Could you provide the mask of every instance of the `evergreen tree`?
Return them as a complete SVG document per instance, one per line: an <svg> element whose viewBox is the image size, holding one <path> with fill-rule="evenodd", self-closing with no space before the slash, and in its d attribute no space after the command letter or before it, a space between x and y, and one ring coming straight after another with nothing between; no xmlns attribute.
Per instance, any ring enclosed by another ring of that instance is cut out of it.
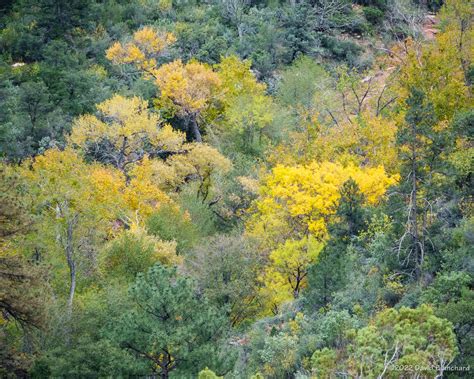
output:
<svg viewBox="0 0 474 379"><path fill-rule="evenodd" d="M119 343L121 347L131 352L141 359L148 360L150 364L150 370L161 375L161 379L167 379L173 370L197 374L198 369L211 363L217 347L216 341L225 330L226 321L215 308L209 305L207 299L200 297L194 290L192 282L187 278L178 276L175 268L166 268L157 263L145 274L140 274L130 289L131 300L135 306L126 312L117 320L113 322L111 334L112 339Z"/></svg>
<svg viewBox="0 0 474 379"><path fill-rule="evenodd" d="M435 188L434 183L435 173L440 169L443 162L441 158L444 146L441 133L436 131L436 119L433 106L427 101L424 93L413 87L411 93L406 102L407 108L404 124L398 129L397 142L399 150L399 157L401 164L401 175L404 179L399 188L405 199L406 207L406 218L405 231L399 242L398 252L401 265L411 270L415 278L420 278L428 249L435 247L428 244L429 239L428 235L429 219L432 213L432 205Z"/></svg>
<svg viewBox="0 0 474 379"><path fill-rule="evenodd" d="M361 193L357 184L353 179L349 179L342 186L340 191L341 197L336 214L337 218L329 227L331 237L326 246L320 254L316 263L311 266L308 275L308 289L304 300L311 310L315 310L328 305L333 298L333 294L342 289L347 285L347 259L346 252L352 238L356 236L363 229L365 222L365 212L362 206L365 196Z"/></svg>

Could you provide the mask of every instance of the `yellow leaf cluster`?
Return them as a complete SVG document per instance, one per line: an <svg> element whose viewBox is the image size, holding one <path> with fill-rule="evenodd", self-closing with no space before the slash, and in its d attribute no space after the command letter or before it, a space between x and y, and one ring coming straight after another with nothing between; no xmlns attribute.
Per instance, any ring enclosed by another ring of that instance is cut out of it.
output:
<svg viewBox="0 0 474 379"><path fill-rule="evenodd" d="M253 213L247 222L247 232L259 239L263 250L268 252L269 263L261 278L264 284L262 291L266 313L284 302L298 296L299 291L306 285L306 276L309 265L315 262L328 236L327 225L334 220L341 196L340 191L344 183L351 179L355 181L364 197L366 204L375 205L384 197L388 187L396 183L398 179L397 175L389 176L382 166L362 168L352 163L344 164L326 161L321 163L314 161L304 165L293 166L277 165L263 181L258 199L253 204Z"/></svg>
<svg viewBox="0 0 474 379"><path fill-rule="evenodd" d="M124 193L126 203L129 209L135 212L135 218L139 218L138 221L149 216L163 204L170 203L172 202L171 198L154 184L151 178L147 177L145 180L141 180L134 178L131 180Z"/></svg>
<svg viewBox="0 0 474 379"><path fill-rule="evenodd" d="M68 218L75 214L87 215L107 220L111 220L118 216L123 210L122 192L125 186L125 179L122 173L117 170L97 164L87 164L77 152L69 148L63 151L56 149L50 149L42 155L36 157L34 161L28 162L22 167L20 172L27 180L38 204L48 204L51 211L59 218Z"/></svg>
<svg viewBox="0 0 474 379"><path fill-rule="evenodd" d="M252 63L247 60L241 60L235 56L229 56L222 59L220 63L215 66L222 83L221 88L221 100L225 108L224 115L226 120L225 125L230 129L239 133L248 132L254 130L260 131L272 123L273 119L274 106L272 98L266 95L266 85L257 81L250 68Z"/></svg>
<svg viewBox="0 0 474 379"><path fill-rule="evenodd" d="M165 136L173 140L179 139L183 140L184 138L178 134L170 135L169 131L164 132L160 132L159 126L161 122L159 116L148 111L148 102L138 97L126 98L116 94L112 98L101 103L96 106L102 117L100 118L93 115L84 115L75 120L71 134L69 138L69 142L83 148L87 142L98 142L105 139L112 143L118 149L122 149L125 143L127 147L127 154L142 146L145 138L156 144L160 143L164 144L160 137Z"/></svg>
<svg viewBox="0 0 474 379"><path fill-rule="evenodd" d="M231 168L231 163L229 159L225 157L214 148L208 145L201 143L193 143L191 144L187 144L187 153L183 154L175 155L169 159L167 163L175 170L178 176L184 180L185 178L195 176L202 181L208 180L213 173L226 174Z"/></svg>
<svg viewBox="0 0 474 379"><path fill-rule="evenodd" d="M333 160L345 163L351 162L355 164L371 167L383 166L387 171L392 173L397 171L397 153L395 144L397 129L394 121L383 117L363 114L356 122L333 126L322 126L314 139L311 147L312 151L311 155L321 161L328 160Z"/></svg>
<svg viewBox="0 0 474 379"><path fill-rule="evenodd" d="M229 103L238 96L245 95L253 96L265 94L266 89L266 85L257 81L251 70L251 62L248 60L240 60L235 54L227 57L223 57L220 63L215 66L222 83L223 101Z"/></svg>
<svg viewBox="0 0 474 379"><path fill-rule="evenodd" d="M90 164L86 163L76 151L69 148L63 151L53 149L46 151L44 155L38 156L32 164L30 169L26 164L22 170L23 175L28 179L35 193L35 197L39 203L45 202L51 205L51 212L57 212L55 208L60 207L62 213L67 212L65 218L74 214L89 215L104 220L112 221L124 217L129 222L137 222L148 216L162 204L172 202L170 198L157 184L154 180L157 176L155 171L149 170L151 164L160 164L159 160L150 164L150 160L146 159L143 166L139 165L132 170L130 180L127 184L126 178L119 170L94 163ZM167 173L169 168L160 172Z"/></svg>
<svg viewBox="0 0 474 379"><path fill-rule="evenodd" d="M410 39L395 52L399 56L404 56L396 88L399 102L402 106L409 95L411 88L417 88L423 91L434 107L436 114L440 120L451 118L457 110L472 107L473 101L467 81L469 68L472 64L474 56L474 29L472 21L474 14L474 9L470 3L462 0L449 0L441 13L441 31L436 35L436 39L431 43L421 45Z"/></svg>
<svg viewBox="0 0 474 379"><path fill-rule="evenodd" d="M397 177L387 175L383 167L361 168L352 164L345 166L339 163L327 162L320 163L312 162L307 165L288 166L278 165L273 169L271 174L266 178L262 187L260 196L254 205L256 212L251 218L248 225L251 233L258 235L267 235L267 240L280 243L291 237L299 234L301 236L310 233L320 240L324 240L327 234L326 226L331 217L336 211L340 197L340 187L351 178L357 183L368 204L376 204L383 196L389 186L397 183Z"/></svg>
<svg viewBox="0 0 474 379"><path fill-rule="evenodd" d="M184 116L194 114L198 114L209 106L214 94L215 94L221 83L218 75L207 65L197 62L190 62L185 64L180 60L179 60L160 66L154 73L155 80L160 92L162 98L170 100L176 106L178 113Z"/></svg>
<svg viewBox="0 0 474 379"><path fill-rule="evenodd" d="M182 263L182 257L177 255L176 250L176 241L164 241L160 239L155 236L149 235L146 230L142 227L136 224L132 224L131 229L123 233L127 233L137 239L143 241L144 244L153 246L154 253L152 257L155 262L158 261L163 264L168 265L177 265Z"/></svg>
<svg viewBox="0 0 474 379"><path fill-rule="evenodd" d="M397 126L395 120L363 113L351 123L347 122L336 125L321 124L315 120L304 132L294 132L289 134L289 138L287 142L278 146L269 159L272 162L284 163L288 165L309 163L314 160L338 162L345 164L351 164L367 167L374 167L383 166L390 174L398 171L396 142Z"/></svg>
<svg viewBox="0 0 474 379"><path fill-rule="evenodd" d="M177 40L172 33L160 32L149 26L146 26L135 32L131 41L123 45L119 42L115 42L106 52L106 57L115 64L133 64L138 68L145 71L151 71L156 68L157 63L155 57L165 50L169 46Z"/></svg>
<svg viewBox="0 0 474 379"><path fill-rule="evenodd" d="M149 111L147 102L137 97L127 98L117 95L96 106L101 115L84 115L74 121L73 128L68 140L69 143L84 150L91 146L91 142L99 147L101 142L106 141L113 144L116 152L110 154L109 159L115 166L123 171L128 171L128 164L138 160L147 145L151 145L158 151L176 152L181 150L185 141L185 137L183 133L173 130L171 126L167 124L163 125L158 115Z"/></svg>
<svg viewBox="0 0 474 379"><path fill-rule="evenodd" d="M324 245L311 236L297 240L289 239L272 251L269 256L270 263L265 272L262 279L265 285L262 289L262 298L267 302L266 309L270 309L294 298L306 285L307 268L315 262Z"/></svg>
<svg viewBox="0 0 474 379"><path fill-rule="evenodd" d="M127 275L134 276L137 271L144 270L158 262L165 265L176 265L181 264L183 258L176 254L176 241L164 241L155 236L147 234L146 229L132 222L130 229L121 231L117 236L106 245L102 255L99 258L99 268L104 276L114 275L121 280Z"/></svg>

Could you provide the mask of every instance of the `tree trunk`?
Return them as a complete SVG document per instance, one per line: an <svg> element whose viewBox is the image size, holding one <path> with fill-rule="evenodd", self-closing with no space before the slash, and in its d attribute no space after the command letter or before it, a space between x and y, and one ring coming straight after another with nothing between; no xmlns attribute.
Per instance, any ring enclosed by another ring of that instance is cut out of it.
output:
<svg viewBox="0 0 474 379"><path fill-rule="evenodd" d="M72 314L72 308L75 291L76 285L76 267L74 258L73 253L74 253L73 238L74 227L75 227L77 220L77 214L72 220L68 221L67 227L66 238L66 245L65 249L67 262L70 274L70 284L69 295L67 305L69 315Z"/></svg>
<svg viewBox="0 0 474 379"><path fill-rule="evenodd" d="M189 121L188 127L191 134L195 142L202 142L202 137L197 123L196 116L194 115L192 115Z"/></svg>
<svg viewBox="0 0 474 379"><path fill-rule="evenodd" d="M419 277L421 272L422 258L420 254L418 223L417 190L418 190L417 185L417 165L416 142L416 133L417 135L416 127L412 127L412 137L413 139L411 149L412 170L411 175L412 175L411 192L411 199L410 220L412 231L412 236L414 244L413 248L416 262L415 264L416 272L416 277Z"/></svg>
<svg viewBox="0 0 474 379"><path fill-rule="evenodd" d="M118 169L124 173L126 175L125 167L126 163L126 152L128 145L128 138L124 136L122 143L122 145L117 158L116 164Z"/></svg>
<svg viewBox="0 0 474 379"><path fill-rule="evenodd" d="M237 27L239 40L240 41L242 42L243 40L243 36L244 24L242 23L238 23Z"/></svg>

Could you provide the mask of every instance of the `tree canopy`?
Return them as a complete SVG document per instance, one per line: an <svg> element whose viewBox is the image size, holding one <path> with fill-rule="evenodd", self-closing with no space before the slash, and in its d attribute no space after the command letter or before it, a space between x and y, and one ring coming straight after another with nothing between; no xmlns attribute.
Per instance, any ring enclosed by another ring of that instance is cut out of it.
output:
<svg viewBox="0 0 474 379"><path fill-rule="evenodd" d="M164 379L469 378L474 365L473 220L474 102L473 26L474 8L471 0L230 0L208 1L138 0L10 0L0 5L0 378L92 378L159 377Z"/></svg>

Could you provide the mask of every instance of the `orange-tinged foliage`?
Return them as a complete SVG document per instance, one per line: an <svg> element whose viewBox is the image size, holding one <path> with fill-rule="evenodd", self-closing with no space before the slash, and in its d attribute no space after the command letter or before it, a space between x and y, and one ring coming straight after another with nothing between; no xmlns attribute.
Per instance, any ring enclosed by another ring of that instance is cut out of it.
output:
<svg viewBox="0 0 474 379"><path fill-rule="evenodd" d="M131 179L124 193L125 201L132 211L143 217L147 217L162 204L171 203L171 199L163 190L168 181L175 185L176 177L173 171L161 161L157 160L151 160L147 156L138 164L134 166L130 173Z"/></svg>
<svg viewBox="0 0 474 379"><path fill-rule="evenodd" d="M172 106L174 111L182 116L197 115L208 107L221 83L219 76L208 65L195 61L183 63L180 59L158 67L155 57L175 41L174 35L170 33L161 33L150 27L146 27L134 33L133 41L124 46L119 42L114 43L107 51L107 58L115 64L133 64L149 78L153 78L159 89L160 95L158 102L164 108Z"/></svg>
<svg viewBox="0 0 474 379"><path fill-rule="evenodd" d="M54 202L67 202L70 210L81 211L91 210L95 205L105 211L110 207L118 206L117 200L124 184L124 177L119 171L96 164L89 165L85 163L78 153L71 149L61 151L57 149L51 149L36 158L31 164L31 169L26 165L22 168L22 173L30 182L36 191L37 199L47 199Z"/></svg>
<svg viewBox="0 0 474 379"><path fill-rule="evenodd" d="M179 60L160 66L154 73L156 83L159 88L162 99L171 101L180 115L198 114L209 106L213 96L221 83L218 75L207 65L194 61L185 64L180 60Z"/></svg>
<svg viewBox="0 0 474 379"><path fill-rule="evenodd" d="M160 32L149 26L146 26L135 32L131 41L123 45L119 42L115 42L106 52L106 57L115 64L133 64L138 68L152 74L157 64L156 57L177 40L172 33Z"/></svg>
<svg viewBox="0 0 474 379"><path fill-rule="evenodd" d="M105 222L114 220L119 218L128 223L140 221L149 215L162 204L171 202L169 196L152 181L150 173L133 169L131 179L128 184L123 174L114 168L96 164L87 164L78 153L71 149L63 151L52 149L35 159L30 170L26 165L21 172L27 178L38 202L51 203L51 210L54 214L54 204L58 204L67 217L77 214L81 216L90 215Z"/></svg>

